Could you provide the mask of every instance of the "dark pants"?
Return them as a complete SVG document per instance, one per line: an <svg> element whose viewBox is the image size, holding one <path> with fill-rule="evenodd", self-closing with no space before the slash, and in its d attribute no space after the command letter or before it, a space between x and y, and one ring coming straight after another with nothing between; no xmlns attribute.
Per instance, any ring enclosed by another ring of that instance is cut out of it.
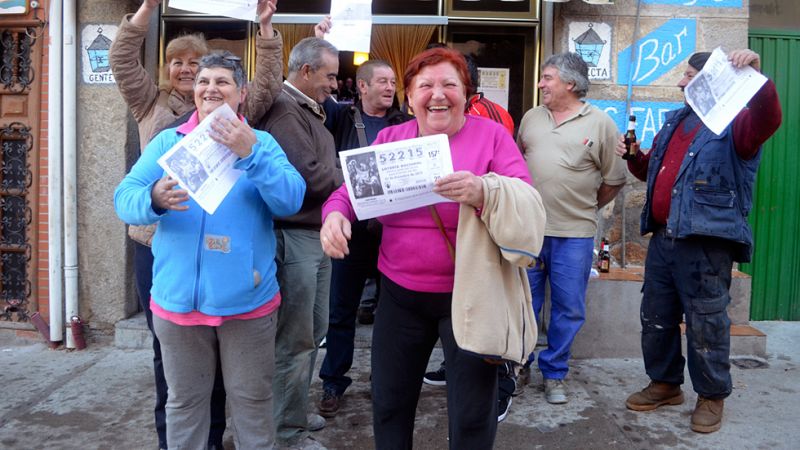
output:
<svg viewBox="0 0 800 450"><path fill-rule="evenodd" d="M343 259L332 259L332 275L330 293L330 308L329 323L326 338L326 354L320 370L319 375L323 382L323 388L341 396L353 381L346 374L352 366L354 350L354 342L356 323L356 316L366 279L378 277L377 264L379 238L366 229L367 221L353 222L352 238L349 244L350 254Z"/></svg>
<svg viewBox="0 0 800 450"><path fill-rule="evenodd" d="M152 284L152 278L153 256L150 247L134 241L134 270L137 290L140 306L145 313L148 327L151 332L154 352L153 363L155 380L156 400L154 411L155 425L159 442L159 448L167 449L166 416L165 408L168 395L168 388L164 373L160 343L153 331L153 321L150 306L150 292ZM209 432L208 443L222 448L223 435L226 427L225 405L226 399L220 364L218 362L211 402L211 426Z"/></svg>
<svg viewBox="0 0 800 450"><path fill-rule="evenodd" d="M461 351L456 345L452 330L450 293L424 293L405 289L382 276L380 299L373 332L372 359L372 383L373 421L376 449L412 449L415 414L421 386L428 360L438 337L441 341L447 365L446 375L449 439L449 448L454 449L492 449L497 428L497 366L486 363L482 358Z"/></svg>
<svg viewBox="0 0 800 450"><path fill-rule="evenodd" d="M730 301L729 291L734 250L730 241L706 237L695 237L687 239L674 239L667 237L662 229L652 235L647 253L641 313L643 354L647 375L655 381L677 384L684 383L684 359L681 348L681 334L679 325L684 314L686 327L688 367L694 390L705 398L719 399L727 397L732 389L729 358L730 346L730 322L726 309Z"/></svg>

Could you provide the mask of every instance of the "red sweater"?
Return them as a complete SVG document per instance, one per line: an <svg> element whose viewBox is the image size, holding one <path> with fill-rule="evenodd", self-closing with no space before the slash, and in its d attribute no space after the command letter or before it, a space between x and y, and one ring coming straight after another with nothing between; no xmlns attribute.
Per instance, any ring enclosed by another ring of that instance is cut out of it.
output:
<svg viewBox="0 0 800 450"><path fill-rule="evenodd" d="M782 113L776 89L772 80L768 80L751 100L747 108L743 109L736 117L733 124L733 133L735 149L739 157L746 160L752 159L757 153L760 147L779 127L782 119ZM689 116L679 124L670 141L655 182L653 190L652 212L653 218L657 223L666 224L670 211L671 191L688 148L699 129L699 125L684 131L684 123L693 117ZM628 160L628 167L631 173L642 181L646 181L650 154L639 152L636 159ZM654 142L658 139L657 135Z"/></svg>

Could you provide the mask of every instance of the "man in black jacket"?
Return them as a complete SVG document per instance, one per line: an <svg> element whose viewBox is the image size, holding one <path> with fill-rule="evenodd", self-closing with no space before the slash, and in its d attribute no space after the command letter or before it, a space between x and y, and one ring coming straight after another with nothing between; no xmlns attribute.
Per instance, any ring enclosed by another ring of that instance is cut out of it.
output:
<svg viewBox="0 0 800 450"><path fill-rule="evenodd" d="M368 278L377 278L377 261L380 238L378 232L371 227L368 231L367 220L353 223L349 255L341 260L333 260L330 300L329 328L326 339L327 351L319 375L323 382L323 395L319 404L319 413L324 417L333 417L337 414L343 394L352 381L346 374L352 365L353 358L356 315L365 282ZM356 75L356 81L361 100L354 105L340 105L330 98L325 103L328 119L325 124L334 136L337 152L367 146L373 142L381 129L410 120L409 116L393 106L396 89L396 75L389 64L379 60L370 60L360 66Z"/></svg>

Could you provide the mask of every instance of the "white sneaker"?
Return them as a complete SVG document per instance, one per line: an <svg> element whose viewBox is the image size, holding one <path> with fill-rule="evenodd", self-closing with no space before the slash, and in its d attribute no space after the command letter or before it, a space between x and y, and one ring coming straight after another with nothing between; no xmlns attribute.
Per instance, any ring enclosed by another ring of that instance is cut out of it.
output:
<svg viewBox="0 0 800 450"><path fill-rule="evenodd" d="M309 413L307 416L307 426L309 431L313 432L321 430L326 427L326 422L325 418L317 414Z"/></svg>
<svg viewBox="0 0 800 450"><path fill-rule="evenodd" d="M508 396L503 400L498 400L498 412L497 423L502 422L507 416L510 410L512 402L512 397Z"/></svg>
<svg viewBox="0 0 800 450"><path fill-rule="evenodd" d="M327 448L318 441L312 437L307 437L302 440L292 445L278 447L282 450L327 450Z"/></svg>
<svg viewBox="0 0 800 450"><path fill-rule="evenodd" d="M564 381L560 379L545 379L544 381L546 401L551 404L563 404L567 403L566 387Z"/></svg>

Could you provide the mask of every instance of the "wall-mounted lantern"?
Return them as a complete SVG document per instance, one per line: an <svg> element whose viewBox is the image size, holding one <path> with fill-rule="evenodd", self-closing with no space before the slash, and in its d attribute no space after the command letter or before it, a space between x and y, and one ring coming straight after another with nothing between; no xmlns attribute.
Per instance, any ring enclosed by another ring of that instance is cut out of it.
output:
<svg viewBox="0 0 800 450"><path fill-rule="evenodd" d="M606 41L602 40L600 36L592 29L593 26L590 22L588 30L574 39L576 51L587 64L589 67L595 67L598 65L599 59Z"/></svg>
<svg viewBox="0 0 800 450"><path fill-rule="evenodd" d="M110 70L109 57L109 51L112 41L102 34L102 27L99 27L97 36L87 49L92 71L98 73Z"/></svg>

